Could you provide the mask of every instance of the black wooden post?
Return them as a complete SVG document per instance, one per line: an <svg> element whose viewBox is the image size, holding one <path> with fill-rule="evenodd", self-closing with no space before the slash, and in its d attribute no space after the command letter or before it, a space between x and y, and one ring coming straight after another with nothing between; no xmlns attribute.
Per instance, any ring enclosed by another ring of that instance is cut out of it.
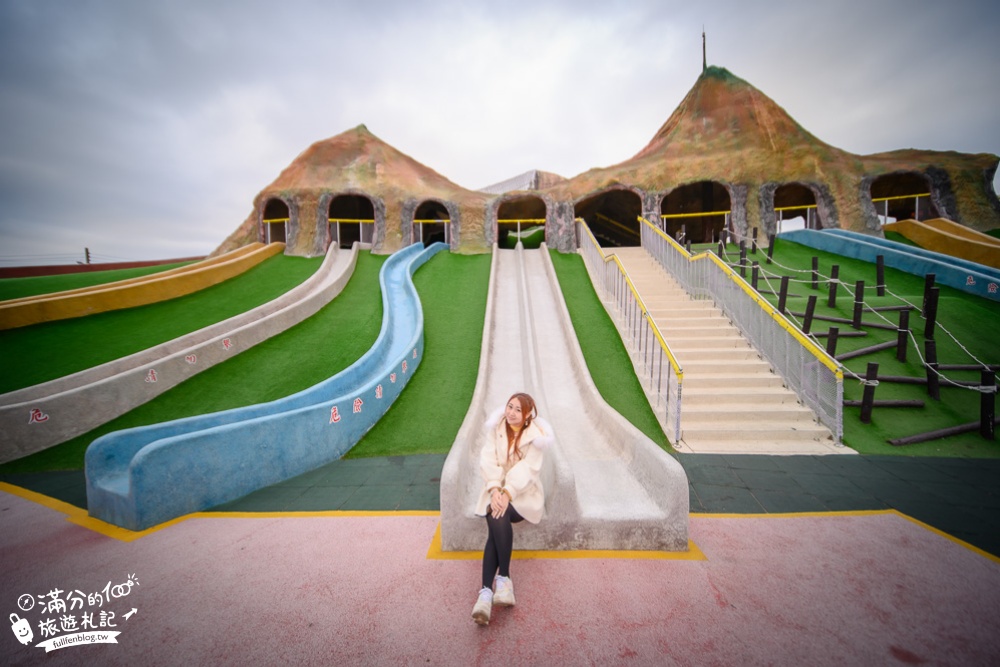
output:
<svg viewBox="0 0 1000 667"><path fill-rule="evenodd" d="M718 249L718 256L721 258L725 257L726 254L725 249L725 243L724 239L720 238Z"/></svg>
<svg viewBox="0 0 1000 667"><path fill-rule="evenodd" d="M936 275L931 273L925 275L925 280L923 300L921 311L921 316L926 318L926 311L929 294L935 283Z"/></svg>
<svg viewBox="0 0 1000 667"><path fill-rule="evenodd" d="M772 263L773 252L775 244L776 238L774 234L770 234L769 237L769 244L767 256L767 265Z"/></svg>
<svg viewBox="0 0 1000 667"><path fill-rule="evenodd" d="M839 327L829 327L826 350L828 355L832 357L836 357L836 351L839 333Z"/></svg>
<svg viewBox="0 0 1000 667"><path fill-rule="evenodd" d="M857 281L856 286L852 326L852 327L857 330L861 329L862 312L864 305L864 281Z"/></svg>
<svg viewBox="0 0 1000 667"><path fill-rule="evenodd" d="M759 268L759 264L757 261L753 261L751 269L751 284L754 290L758 290Z"/></svg>
<svg viewBox="0 0 1000 667"><path fill-rule="evenodd" d="M981 402L980 435L984 438L992 441L996 439L995 434L995 412L996 378L995 372L991 370L983 370L981 373L981 387L985 390L981 394Z"/></svg>
<svg viewBox="0 0 1000 667"><path fill-rule="evenodd" d="M866 379L863 391L860 419L862 423L867 424L871 423L871 416L878 373L879 363L869 362L867 366Z"/></svg>
<svg viewBox="0 0 1000 667"><path fill-rule="evenodd" d="M781 280L778 304L778 309L781 314L785 314L785 312L789 280L789 276L782 276Z"/></svg>
<svg viewBox="0 0 1000 667"><path fill-rule="evenodd" d="M926 322L924 336L927 339L933 339L934 335L938 305L939 287L932 287L929 291L926 302L925 311Z"/></svg>
<svg viewBox="0 0 1000 667"><path fill-rule="evenodd" d="M877 292L877 296L885 296L884 260L884 255L878 255L876 259L876 276L877 280L876 284Z"/></svg>
<svg viewBox="0 0 1000 667"><path fill-rule="evenodd" d="M831 277L829 289L828 307L832 308L836 307L837 290L839 274L839 265L832 265L831 270Z"/></svg>
<svg viewBox="0 0 1000 667"><path fill-rule="evenodd" d="M817 291L818 287L818 267L819 261L818 257L814 256L812 258L812 289Z"/></svg>
<svg viewBox="0 0 1000 667"><path fill-rule="evenodd" d="M745 241L741 241L740 246L740 258L739 260L741 277L745 279L746 277L746 269L747 253L746 248Z"/></svg>
<svg viewBox="0 0 1000 667"><path fill-rule="evenodd" d="M936 352L936 343L932 338L925 340L925 362L927 377L928 395L934 400L940 401L940 392L938 366Z"/></svg>
<svg viewBox="0 0 1000 667"><path fill-rule="evenodd" d="M804 334L809 334L811 329L812 322L817 299L816 295L809 295L802 328Z"/></svg>
<svg viewBox="0 0 1000 667"><path fill-rule="evenodd" d="M897 350L896 357L898 361L905 362L907 354L909 326L909 310L900 310L897 343Z"/></svg>
<svg viewBox="0 0 1000 667"><path fill-rule="evenodd" d="M756 254L757 252L758 228L754 227L752 231L752 243L751 250L752 254Z"/></svg>
<svg viewBox="0 0 1000 667"><path fill-rule="evenodd" d="M687 238L686 243L686 249L689 255L690 253L691 255L691 240Z"/></svg>

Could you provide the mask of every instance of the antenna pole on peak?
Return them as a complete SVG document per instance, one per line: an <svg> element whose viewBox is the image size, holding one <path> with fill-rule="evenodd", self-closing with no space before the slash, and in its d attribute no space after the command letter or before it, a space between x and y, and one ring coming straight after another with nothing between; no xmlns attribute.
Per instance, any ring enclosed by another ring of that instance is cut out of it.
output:
<svg viewBox="0 0 1000 667"><path fill-rule="evenodd" d="M706 40L705 31L703 26L702 38L703 44L702 43L703 49L703 75L707 69L706 44Z"/></svg>

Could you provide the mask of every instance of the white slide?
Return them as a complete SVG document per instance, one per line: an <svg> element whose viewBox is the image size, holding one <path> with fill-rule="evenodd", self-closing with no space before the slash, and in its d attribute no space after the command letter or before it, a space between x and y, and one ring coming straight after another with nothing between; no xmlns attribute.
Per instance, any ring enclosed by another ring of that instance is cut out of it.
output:
<svg viewBox="0 0 1000 667"><path fill-rule="evenodd" d="M192 376L287 329L313 315L341 292L354 272L360 245L356 243L350 252L331 246L320 268L307 280L277 298L254 309L151 348L65 377L0 395L0 463L16 459L71 439L115 418L148 401Z"/></svg>
<svg viewBox="0 0 1000 667"><path fill-rule="evenodd" d="M444 551L482 550L486 537L486 522L472 513L483 481L478 468L479 453L485 441L484 421L490 413L504 405L511 394L524 390L536 399L539 416L552 425L557 441L545 450L544 484L546 495L546 513L538 526L521 523L515 531L515 546L519 549L606 549L687 551L689 496L686 474L679 463L615 411L600 397L587 369L545 244L540 250L494 250L478 380L470 408L445 463L441 483L441 534Z"/></svg>

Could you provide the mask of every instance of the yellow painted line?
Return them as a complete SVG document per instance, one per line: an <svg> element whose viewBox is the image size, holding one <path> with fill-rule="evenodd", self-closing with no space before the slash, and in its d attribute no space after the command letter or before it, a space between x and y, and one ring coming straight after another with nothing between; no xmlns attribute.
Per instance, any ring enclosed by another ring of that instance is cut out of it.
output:
<svg viewBox="0 0 1000 667"><path fill-rule="evenodd" d="M389 517L439 517L441 512L430 510L366 511L238 512L199 512L183 516L142 531L130 531L91 517L81 508L36 492L1 481L0 490L66 515L69 522L123 542L131 542L163 529L190 519L233 518L254 519L334 517L341 518L357 517L366 518ZM706 519L747 519L822 518L834 516L867 516L891 514L897 515L956 544L999 564L1000 558L958 538L894 509L879 510L746 514L724 514L690 513L689 518ZM516 559L575 559L598 558L672 560L708 560L698 546L689 540L689 550L685 552L670 552L631 550L581 550L567 551L547 550L543 551L515 550L512 557ZM438 522L427 556L430 560L475 560L481 558L483 552L445 552L441 549L440 526Z"/></svg>
<svg viewBox="0 0 1000 667"><path fill-rule="evenodd" d="M620 559L643 560L671 560L708 561L707 556L689 539L687 552L676 552L636 550L513 550L511 559L522 560L559 559L565 560L580 559ZM441 547L440 524L438 525L427 554L427 560L481 560L483 556L482 550L472 551L443 551Z"/></svg>
<svg viewBox="0 0 1000 667"><path fill-rule="evenodd" d="M952 542L994 562L1000 564L1000 557L992 554L895 509L876 510L833 511L823 512L775 513L749 514L724 514L690 513L690 518L707 519L739 519L754 518L758 519L767 518L775 519L794 518L825 518L833 516L856 517L880 515L896 515L913 523Z"/></svg>

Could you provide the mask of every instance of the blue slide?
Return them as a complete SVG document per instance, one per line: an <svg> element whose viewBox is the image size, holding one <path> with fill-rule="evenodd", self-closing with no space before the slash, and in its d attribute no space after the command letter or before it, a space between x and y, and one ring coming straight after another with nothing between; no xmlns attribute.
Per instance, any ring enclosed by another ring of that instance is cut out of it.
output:
<svg viewBox="0 0 1000 667"><path fill-rule="evenodd" d="M796 230L780 234L779 238L824 251L875 263L877 255L883 255L885 266L920 276L935 273L935 282L994 301L1000 301L1000 270L963 259L903 244L870 235L838 229L820 230Z"/></svg>
<svg viewBox="0 0 1000 667"><path fill-rule="evenodd" d="M89 513L96 518L132 530L141 530L183 515L212 507L290 478L342 457L388 410L422 360L424 341L422 308L412 280L413 273L436 253L448 247L439 242L426 249L416 243L387 258L379 274L384 309L381 331L374 345L352 366L313 387L276 401L110 433L95 440L86 451L85 470Z"/></svg>

